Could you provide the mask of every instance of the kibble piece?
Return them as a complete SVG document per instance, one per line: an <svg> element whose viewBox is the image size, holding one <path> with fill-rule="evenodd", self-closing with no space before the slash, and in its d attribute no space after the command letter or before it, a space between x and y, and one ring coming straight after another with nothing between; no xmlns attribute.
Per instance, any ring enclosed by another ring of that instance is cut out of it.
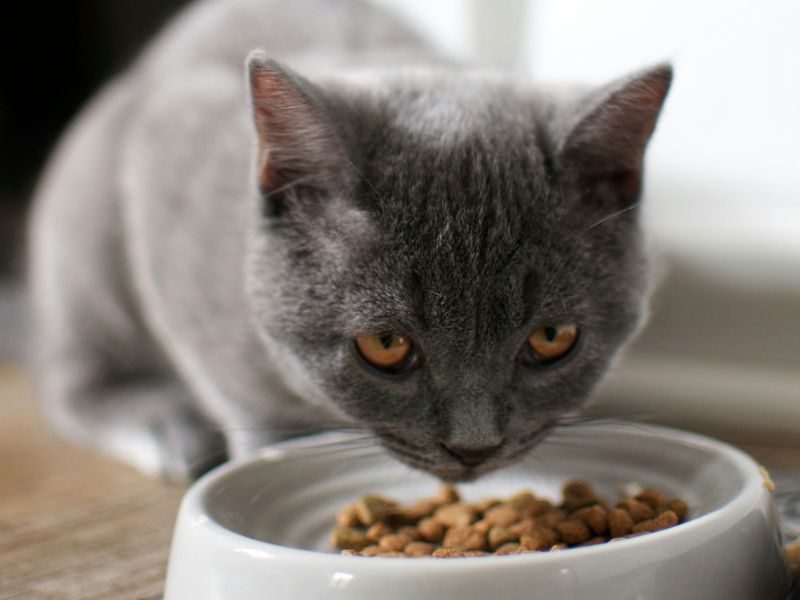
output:
<svg viewBox="0 0 800 600"><path fill-rule="evenodd" d="M574 511L581 508L602 502L590 485L586 481L575 480L564 485L563 489L564 499L561 506L568 512Z"/></svg>
<svg viewBox="0 0 800 600"><path fill-rule="evenodd" d="M367 529L366 534L367 538L373 543L378 543L381 538L392 533L392 528L387 525L387 524L380 522L374 524Z"/></svg>
<svg viewBox="0 0 800 600"><path fill-rule="evenodd" d="M476 509L479 513L482 513L496 505L503 503L500 499L496 498L490 498L483 500L476 503L474 505Z"/></svg>
<svg viewBox="0 0 800 600"><path fill-rule="evenodd" d="M504 504L502 504L485 511L483 520L494 526L507 526L519 520L520 518L519 512L511 506Z"/></svg>
<svg viewBox="0 0 800 600"><path fill-rule="evenodd" d="M449 504L461 502L461 497L454 485L447 484L440 486L434 503L441 504Z"/></svg>
<svg viewBox="0 0 800 600"><path fill-rule="evenodd" d="M652 519L655 515L655 511L648 505L633 498L628 498L617 503L616 507L627 511L630 515L635 523L639 523L643 521Z"/></svg>
<svg viewBox="0 0 800 600"><path fill-rule="evenodd" d="M657 490L650 488L643 490L635 496L635 499L648 504L654 511L658 511L659 508L666 505L669 499L664 494Z"/></svg>
<svg viewBox="0 0 800 600"><path fill-rule="evenodd" d="M361 556L376 556L380 554L380 548L376 545L369 545L361 550Z"/></svg>
<svg viewBox="0 0 800 600"><path fill-rule="evenodd" d="M578 546L583 547L598 545L607 543L609 540L605 537L599 536L589 539L589 540L578 545Z"/></svg>
<svg viewBox="0 0 800 600"><path fill-rule="evenodd" d="M666 511L653 519L640 522L633 527L633 532L636 533L653 532L662 530L678 524L679 520L676 514L672 511Z"/></svg>
<svg viewBox="0 0 800 600"><path fill-rule="evenodd" d="M487 535L489 531L493 525L485 520L481 520L476 522L472 525L475 530L484 535Z"/></svg>
<svg viewBox="0 0 800 600"><path fill-rule="evenodd" d="M394 533L382 537L378 543L378 547L384 552L391 551L403 551L406 546L416 540L407 534L399 533Z"/></svg>
<svg viewBox="0 0 800 600"><path fill-rule="evenodd" d="M537 525L537 521L534 519L524 519L509 526L508 525L508 529L514 533L518 537L534 529Z"/></svg>
<svg viewBox="0 0 800 600"><path fill-rule="evenodd" d="M633 518L631 516L627 511L619 508L611 508L608 513L608 523L610 536L613 538L619 538L628 535L632 532L634 524Z"/></svg>
<svg viewBox="0 0 800 600"><path fill-rule="evenodd" d="M444 535L446 527L432 518L425 518L418 523L417 528L418 533L421 539L428 542L440 542Z"/></svg>
<svg viewBox="0 0 800 600"><path fill-rule="evenodd" d="M486 545L486 537L478 532L468 525L454 525L449 527L443 541L443 546L449 548L465 551L470 550L482 550Z"/></svg>
<svg viewBox="0 0 800 600"><path fill-rule="evenodd" d="M507 543L516 542L520 537L506 527L498 526L494 526L488 533L487 539L490 547L494 550Z"/></svg>
<svg viewBox="0 0 800 600"><path fill-rule="evenodd" d="M376 556L380 557L395 558L402 558L406 556L403 552L397 551L384 551L377 554Z"/></svg>
<svg viewBox="0 0 800 600"><path fill-rule="evenodd" d="M438 505L437 503L431 500L421 500L403 511L403 513L409 523L416 523L423 518L430 517L436 509Z"/></svg>
<svg viewBox="0 0 800 600"><path fill-rule="evenodd" d="M539 526L530 531L520 536L520 544L527 549L537 551L546 550L559 542L559 537L555 530L548 527Z"/></svg>
<svg viewBox="0 0 800 600"><path fill-rule="evenodd" d="M361 524L365 526L370 526L379 521L383 520L396 509L397 505L395 501L385 497L376 495L365 495L356 503L356 511Z"/></svg>
<svg viewBox="0 0 800 600"><path fill-rule="evenodd" d="M450 548L441 547L443 548L437 548L432 554L433 557L438 558L450 558L463 557L464 553L462 551Z"/></svg>
<svg viewBox="0 0 800 600"><path fill-rule="evenodd" d="M557 524L555 528L561 539L565 543L572 545L580 544L588 540L592 537L588 526L583 521L576 519L570 519Z"/></svg>
<svg viewBox="0 0 800 600"><path fill-rule="evenodd" d="M571 497L565 498L560 507L570 513L579 509L597 504L605 506L605 501L597 496L589 496L579 497Z"/></svg>
<svg viewBox="0 0 800 600"><path fill-rule="evenodd" d="M591 496L593 497L576 497L565 499L560 506L564 510L568 513L568 514L585 507L601 503L601 500L597 497Z"/></svg>
<svg viewBox="0 0 800 600"><path fill-rule="evenodd" d="M477 515L477 511L470 505L462 503L446 504L438 508L432 517L438 522L447 527L455 525L467 525L473 523L476 519Z"/></svg>
<svg viewBox="0 0 800 600"><path fill-rule="evenodd" d="M527 505L521 512L522 518L533 518L553 510L553 505L549 500L543 499L536 499Z"/></svg>
<svg viewBox="0 0 800 600"><path fill-rule="evenodd" d="M507 504L521 513L529 506L536 501L535 497L529 490L523 490L514 494L508 499Z"/></svg>
<svg viewBox="0 0 800 600"><path fill-rule="evenodd" d="M559 544L554 544L550 549L551 552L563 550L568 548L569 547L567 544L563 543L557 543Z"/></svg>
<svg viewBox="0 0 800 600"><path fill-rule="evenodd" d="M404 550L404 554L408 556L418 557L425 556L430 556L436 548L434 544L416 541L417 542L412 542L405 546Z"/></svg>
<svg viewBox="0 0 800 600"><path fill-rule="evenodd" d="M582 480L570 480L563 485L562 490L564 497L579 497L596 496L595 492L591 485L587 482Z"/></svg>
<svg viewBox="0 0 800 600"><path fill-rule="evenodd" d="M649 519L635 524L633 527L633 533L639 533L637 534L645 533L649 533L653 532L657 530L653 519Z"/></svg>
<svg viewBox="0 0 800 600"><path fill-rule="evenodd" d="M341 554L347 556L361 556L361 552L357 550L349 549L345 549L341 551Z"/></svg>
<svg viewBox="0 0 800 600"><path fill-rule="evenodd" d="M512 542L503 545L496 549L495 554L500 555L518 554L524 552L525 548L518 543Z"/></svg>
<svg viewBox="0 0 800 600"><path fill-rule="evenodd" d="M397 531L397 533L408 536L414 541L419 540L420 536L417 528L410 526L400 527Z"/></svg>
<svg viewBox="0 0 800 600"><path fill-rule="evenodd" d="M358 529L351 527L336 527L332 533L332 541L335 546L341 549L361 550L370 544L370 540L364 532Z"/></svg>
<svg viewBox="0 0 800 600"><path fill-rule="evenodd" d="M670 499L667 503L667 509L673 511L677 516L680 522L684 522L688 515L688 506L686 502L679 498Z"/></svg>
<svg viewBox="0 0 800 600"><path fill-rule="evenodd" d="M464 557L474 557L485 556L489 555L489 553L484 551L478 551L472 550L474 551L464 551L463 554Z"/></svg>
<svg viewBox="0 0 800 600"><path fill-rule="evenodd" d="M557 524L565 520L567 516L566 511L559 509L555 509L543 514L536 518L537 522L545 526L552 528Z"/></svg>
<svg viewBox="0 0 800 600"><path fill-rule="evenodd" d="M411 506L405 507L397 507L391 511L387 518L387 522L394 526L399 526L408 525L406 526L416 525L421 519L430 517L439 505L432 500L421 500Z"/></svg>
<svg viewBox="0 0 800 600"><path fill-rule="evenodd" d="M361 524L355 504L350 504L341 509L337 514L336 519L337 525L341 527L356 527Z"/></svg>
<svg viewBox="0 0 800 600"><path fill-rule="evenodd" d="M580 509L574 512L570 518L578 519L586 523L594 534L598 536L604 534L608 531L608 525L607 510L597 504Z"/></svg>

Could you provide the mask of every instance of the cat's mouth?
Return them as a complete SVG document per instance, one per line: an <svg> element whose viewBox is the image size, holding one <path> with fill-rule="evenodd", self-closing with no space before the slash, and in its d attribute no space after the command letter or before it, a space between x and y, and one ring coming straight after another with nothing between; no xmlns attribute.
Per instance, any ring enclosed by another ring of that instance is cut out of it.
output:
<svg viewBox="0 0 800 600"><path fill-rule="evenodd" d="M526 456L548 433L547 429L540 429L510 444L504 444L500 450L475 465L466 465L444 449L441 443L428 449L410 444L392 434L380 433L379 439L384 448L397 459L411 467L431 473L443 481L454 482L465 482L472 481L492 471L511 465Z"/></svg>

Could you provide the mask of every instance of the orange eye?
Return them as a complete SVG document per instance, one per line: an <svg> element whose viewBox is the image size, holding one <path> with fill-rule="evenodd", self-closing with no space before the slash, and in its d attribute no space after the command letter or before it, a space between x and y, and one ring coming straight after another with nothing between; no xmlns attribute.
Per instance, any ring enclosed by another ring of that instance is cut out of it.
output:
<svg viewBox="0 0 800 600"><path fill-rule="evenodd" d="M546 326L537 330L528 338L528 342L538 358L545 361L550 361L558 359L566 355L574 345L577 338L578 330L576 323L556 326Z"/></svg>
<svg viewBox="0 0 800 600"><path fill-rule="evenodd" d="M371 365L380 369L387 370L397 369L405 366L412 350L412 344L409 337L395 334L360 336L356 338L356 346L362 357Z"/></svg>

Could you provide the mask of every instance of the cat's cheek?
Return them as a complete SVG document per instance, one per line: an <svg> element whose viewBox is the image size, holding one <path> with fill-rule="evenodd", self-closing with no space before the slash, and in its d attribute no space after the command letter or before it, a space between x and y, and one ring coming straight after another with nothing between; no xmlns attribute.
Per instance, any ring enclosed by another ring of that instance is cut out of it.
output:
<svg viewBox="0 0 800 600"><path fill-rule="evenodd" d="M521 365L517 372L514 390L516 414L527 423L536 423L545 424L551 422L566 413L579 408L587 402L592 392L605 371L604 363L575 359L572 364L559 369L554 368L539 370Z"/></svg>
<svg viewBox="0 0 800 600"><path fill-rule="evenodd" d="M329 374L325 378L324 391L346 414L368 427L373 423L395 423L401 428L407 420L414 421L418 415L425 410L425 395L423 391L423 371L412 372L401 379L370 372L348 349L339 351Z"/></svg>

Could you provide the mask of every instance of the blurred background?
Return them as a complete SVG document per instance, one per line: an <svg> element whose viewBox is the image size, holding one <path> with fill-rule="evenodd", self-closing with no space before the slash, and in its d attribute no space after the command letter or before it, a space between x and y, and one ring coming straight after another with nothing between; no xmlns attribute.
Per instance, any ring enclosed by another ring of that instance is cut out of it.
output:
<svg viewBox="0 0 800 600"><path fill-rule="evenodd" d="M735 440L800 446L800 4L794 0L436 0L370 0L399 13L446 52L475 63L510 70L535 81L600 83L642 66L669 59L676 67L676 80L649 151L644 216L658 256L659 285L648 326L602 389L593 411L676 424ZM31 3L19 3L0 40L0 326L0 363L21 363L26 343L22 282L24 223L32 188L48 152L72 115L100 84L130 61L135 52L185 0L75 0L41 7Z"/></svg>

